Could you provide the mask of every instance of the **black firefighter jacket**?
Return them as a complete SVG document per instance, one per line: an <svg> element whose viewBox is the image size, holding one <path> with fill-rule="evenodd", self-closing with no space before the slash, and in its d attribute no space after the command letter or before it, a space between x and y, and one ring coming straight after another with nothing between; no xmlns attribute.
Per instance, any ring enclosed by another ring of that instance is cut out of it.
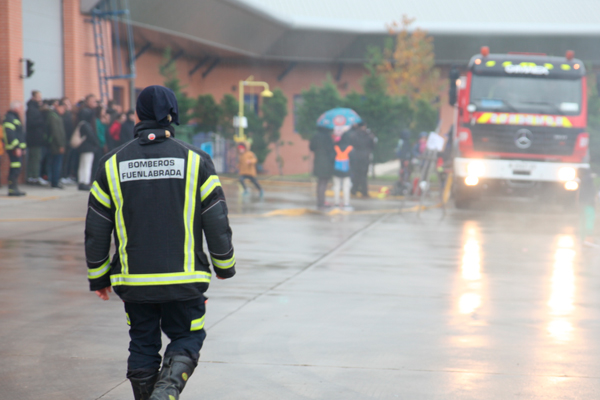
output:
<svg viewBox="0 0 600 400"><path fill-rule="evenodd" d="M203 250L203 231L205 235L214 271L218 277L227 278L235 275L235 259L224 194L210 157L205 153L172 137L173 128L169 126L170 138L164 129L146 122L136 125L135 139L112 151L103 158L90 194L85 231L85 247L90 289L95 291L110 285L124 301L138 303L156 303L186 300L199 297L208 287L211 277L209 261ZM109 255L111 231L114 235L116 251L111 262Z"/></svg>
<svg viewBox="0 0 600 400"><path fill-rule="evenodd" d="M20 119L18 115L12 111L8 111L5 117L3 122L2 127L4 131L3 136L3 143L5 151L12 151L18 148L24 149L26 146L25 137Z"/></svg>

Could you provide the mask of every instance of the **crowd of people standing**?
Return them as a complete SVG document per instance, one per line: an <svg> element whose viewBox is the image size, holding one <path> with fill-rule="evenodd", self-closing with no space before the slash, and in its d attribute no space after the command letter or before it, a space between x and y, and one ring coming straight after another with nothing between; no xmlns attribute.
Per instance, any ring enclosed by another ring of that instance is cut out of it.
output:
<svg viewBox="0 0 600 400"><path fill-rule="evenodd" d="M322 209L332 206L326 200L326 192L329 182L333 179L334 206L348 210L352 210L350 203L351 194L356 196L359 192L363 198L369 198L368 183L368 173L371 156L377 139L364 123L354 125L348 130L340 135L334 134L331 129L319 127L316 133L310 141L310 149L314 154L314 164L313 173L317 178L317 208ZM340 190L343 195L340 199Z"/></svg>
<svg viewBox="0 0 600 400"><path fill-rule="evenodd" d="M13 101L3 121L2 148L10 157L9 196L21 196L26 194L18 188L17 181L24 159L26 166L26 184L63 189L65 185L77 184L79 190L89 190L92 180L101 158L105 153L132 139L135 123L133 110L124 114L120 106L111 101L105 106L98 101L94 94L90 94L73 106L67 96L60 99L43 99L41 91L33 91L25 113L25 121L23 121L23 105L18 101Z"/></svg>

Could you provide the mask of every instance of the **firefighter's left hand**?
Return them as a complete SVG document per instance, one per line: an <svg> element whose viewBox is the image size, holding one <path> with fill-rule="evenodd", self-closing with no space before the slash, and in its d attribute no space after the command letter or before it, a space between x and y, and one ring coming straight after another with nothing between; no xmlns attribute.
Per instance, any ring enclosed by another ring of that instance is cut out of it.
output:
<svg viewBox="0 0 600 400"><path fill-rule="evenodd" d="M105 301L110 299L108 294L112 292L112 290L110 286L99 290L97 290L95 291L96 295L101 299Z"/></svg>

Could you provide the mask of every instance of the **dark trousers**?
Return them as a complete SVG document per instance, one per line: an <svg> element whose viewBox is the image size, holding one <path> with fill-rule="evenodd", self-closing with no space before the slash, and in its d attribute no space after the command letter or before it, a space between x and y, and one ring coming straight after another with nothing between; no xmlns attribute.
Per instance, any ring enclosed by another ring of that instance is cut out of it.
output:
<svg viewBox="0 0 600 400"><path fill-rule="evenodd" d="M58 186L61 175L63 156L62 154L50 154L49 171L49 176L52 188Z"/></svg>
<svg viewBox="0 0 600 400"><path fill-rule="evenodd" d="M21 157L17 157L13 151L9 151L8 154L9 154L10 166L8 178L8 185L9 193L12 191L18 191L18 179L21 169L22 164Z"/></svg>
<svg viewBox="0 0 600 400"><path fill-rule="evenodd" d="M256 188L261 191L262 191L262 188L255 177L248 175L241 175L239 179L239 181L245 192L247 189L247 188L245 184L245 180L247 179L251 181Z"/></svg>
<svg viewBox="0 0 600 400"><path fill-rule="evenodd" d="M63 161L62 176L63 178L71 177L75 177L77 176L79 160L79 154L77 150L67 147L65 156Z"/></svg>
<svg viewBox="0 0 600 400"><path fill-rule="evenodd" d="M329 184L330 178L320 178L319 176L317 183L317 207L324 207L325 203L325 195L328 184Z"/></svg>
<svg viewBox="0 0 600 400"><path fill-rule="evenodd" d="M367 181L368 173L368 169L369 165L368 162L358 162L351 164L352 176L352 187L351 191L354 195L359 192L365 197L369 195L368 190L368 185Z"/></svg>
<svg viewBox="0 0 600 400"><path fill-rule="evenodd" d="M36 179L40 177L40 173L42 158L42 154L43 148L40 146L30 146L27 150L28 159L27 160L27 178Z"/></svg>
<svg viewBox="0 0 600 400"><path fill-rule="evenodd" d="M161 362L160 350L162 345L161 338L161 330L169 337L170 342L165 351L165 356L183 355L189 357L197 364L199 357L199 353L206 335L203 327L205 311L205 297L200 297L192 300L163 303L133 303L125 302L125 308L130 326L130 339L127 377L140 379L154 375L159 370Z"/></svg>

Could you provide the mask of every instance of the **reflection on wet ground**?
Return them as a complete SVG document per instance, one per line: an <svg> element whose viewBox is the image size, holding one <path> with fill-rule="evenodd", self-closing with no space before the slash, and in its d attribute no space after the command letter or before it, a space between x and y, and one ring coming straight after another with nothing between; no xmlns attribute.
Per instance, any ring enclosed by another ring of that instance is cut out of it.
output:
<svg viewBox="0 0 600 400"><path fill-rule="evenodd" d="M371 399L592 399L600 392L600 353L599 250L581 247L577 216L523 202L489 202L469 211L431 209L420 214L344 215L258 218L254 215L280 208L313 207L311 184L269 186L263 202L256 196L242 197L235 185L226 185L230 212L248 215L232 220L240 273L233 280L212 282L206 326L208 337L200 363L182 398L225 399ZM103 304L87 291L83 252L83 222L72 219L85 215L86 194L70 191L51 200L10 203L0 200L0 399L132 399L125 377L128 338L122 304L116 297ZM399 206L399 202L356 200L358 209L386 209Z"/></svg>

